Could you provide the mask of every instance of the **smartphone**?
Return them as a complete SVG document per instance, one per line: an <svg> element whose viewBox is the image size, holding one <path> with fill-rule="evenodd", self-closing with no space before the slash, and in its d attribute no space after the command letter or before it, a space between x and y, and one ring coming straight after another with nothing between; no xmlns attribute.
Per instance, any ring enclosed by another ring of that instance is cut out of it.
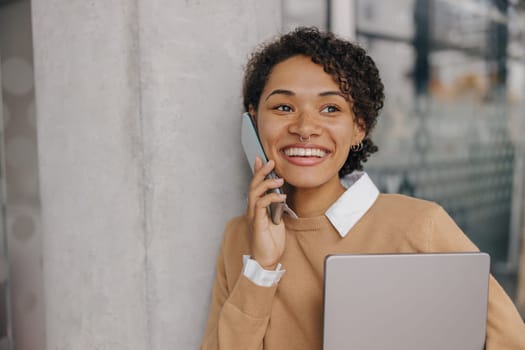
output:
<svg viewBox="0 0 525 350"><path fill-rule="evenodd" d="M265 154L262 146L254 123L249 113L245 112L242 117L241 138L242 145L248 162L253 173L253 166L256 156L260 157L264 164L268 162L268 159ZM279 224L284 210L284 203L271 203L268 209L270 218L274 224ZM283 194L282 188L277 188L269 191L279 194ZM267 175L267 178L277 178L277 175L273 171Z"/></svg>

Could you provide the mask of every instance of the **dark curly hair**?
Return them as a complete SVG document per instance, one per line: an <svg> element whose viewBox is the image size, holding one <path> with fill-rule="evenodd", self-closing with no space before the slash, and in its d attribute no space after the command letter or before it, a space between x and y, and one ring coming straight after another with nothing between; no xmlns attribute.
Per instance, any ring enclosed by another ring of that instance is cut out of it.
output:
<svg viewBox="0 0 525 350"><path fill-rule="evenodd" d="M243 101L244 107L248 112L250 104L257 110L262 92L266 84L273 67L277 64L293 56L301 55L310 57L313 62L322 66L325 72L332 76L335 82L339 84L340 91L347 96L352 104L352 109L358 123L365 130L366 135L362 142L364 147L359 151L351 151L344 165L339 171L340 178L356 170L363 170L362 162L366 162L369 155L377 151L378 147L373 143L369 136L370 131L374 128L380 110L383 106L384 96L384 88L374 61L367 55L364 49L355 44L337 37L331 32L322 32L314 27L300 27L268 43L264 44L252 54L246 66L243 87Z"/></svg>

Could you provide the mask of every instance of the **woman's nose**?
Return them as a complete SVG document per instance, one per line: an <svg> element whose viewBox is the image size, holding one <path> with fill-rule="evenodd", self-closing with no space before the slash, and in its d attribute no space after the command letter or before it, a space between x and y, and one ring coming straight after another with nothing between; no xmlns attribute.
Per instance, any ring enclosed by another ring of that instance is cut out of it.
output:
<svg viewBox="0 0 525 350"><path fill-rule="evenodd" d="M291 124L289 129L291 133L297 134L302 137L308 137L314 134L318 135L321 131L321 127L315 117L311 113L301 112L297 117Z"/></svg>

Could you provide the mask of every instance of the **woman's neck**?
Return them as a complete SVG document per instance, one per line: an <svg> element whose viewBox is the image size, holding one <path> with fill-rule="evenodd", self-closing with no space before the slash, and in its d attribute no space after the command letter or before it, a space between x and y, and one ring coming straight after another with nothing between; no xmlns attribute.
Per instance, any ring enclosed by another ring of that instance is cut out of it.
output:
<svg viewBox="0 0 525 350"><path fill-rule="evenodd" d="M323 215L326 211L345 191L345 189L340 182L338 177L334 180L332 180L318 187L312 188L299 188L290 186L287 191L288 197L288 203L290 206L299 217L313 217Z"/></svg>

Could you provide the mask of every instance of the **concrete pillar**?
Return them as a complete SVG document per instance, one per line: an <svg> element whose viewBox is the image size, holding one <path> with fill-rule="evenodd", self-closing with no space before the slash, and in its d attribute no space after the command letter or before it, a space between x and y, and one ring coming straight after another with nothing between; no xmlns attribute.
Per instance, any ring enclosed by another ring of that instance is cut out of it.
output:
<svg viewBox="0 0 525 350"><path fill-rule="evenodd" d="M155 0L97 2L62 0L32 2L43 233L47 336L47 349L196 349L201 339L206 319L215 261L225 222L228 218L243 213L249 174L239 142L240 100L242 68L248 53L262 39L274 35L281 27L281 1L221 0L212 2Z"/></svg>

